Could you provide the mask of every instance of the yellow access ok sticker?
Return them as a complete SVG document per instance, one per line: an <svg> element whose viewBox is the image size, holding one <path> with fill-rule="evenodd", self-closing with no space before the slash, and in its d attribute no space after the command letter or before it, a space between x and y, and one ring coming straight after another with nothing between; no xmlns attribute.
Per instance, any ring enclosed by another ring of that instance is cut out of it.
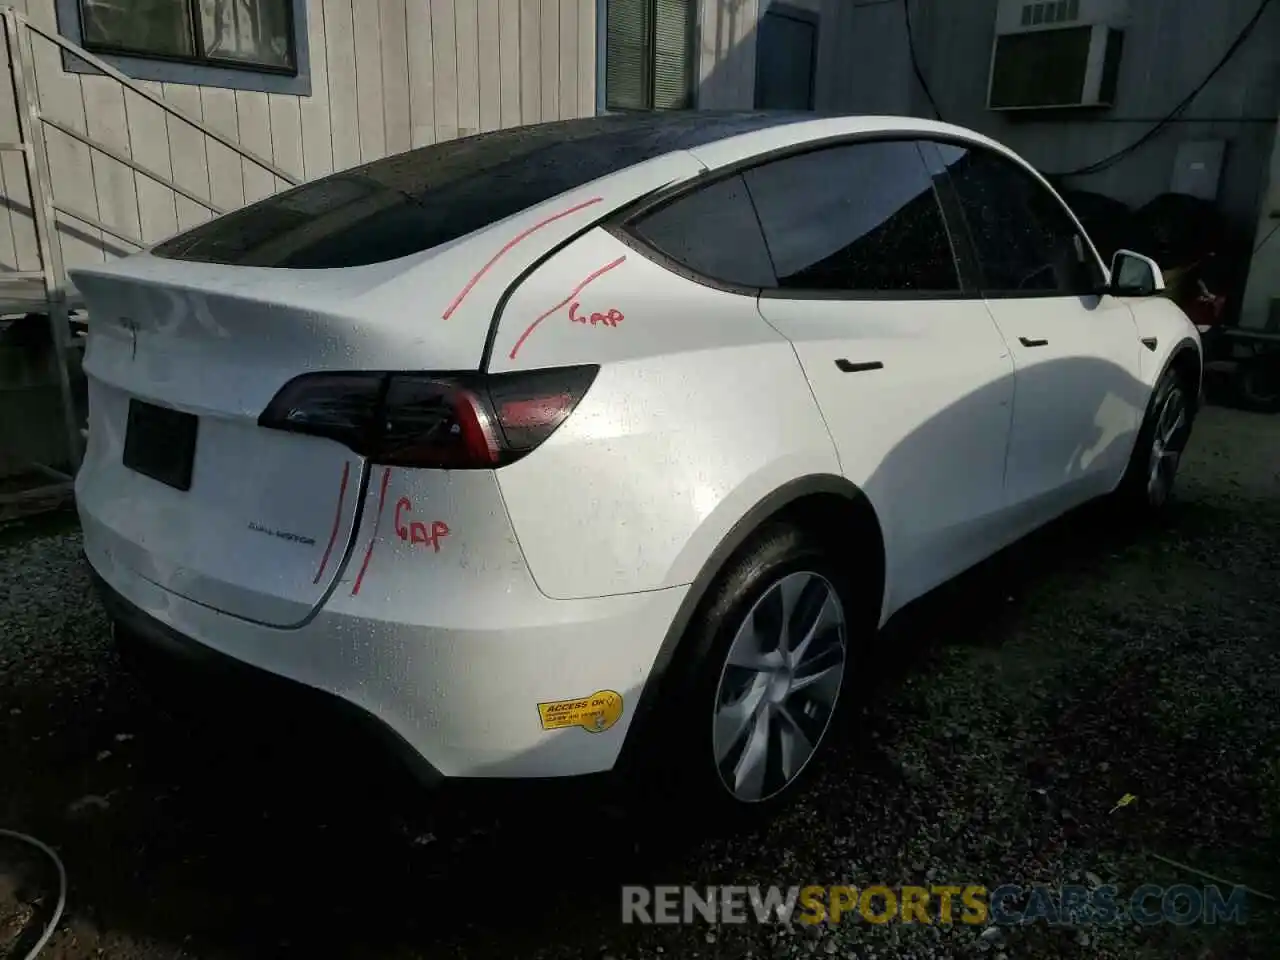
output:
<svg viewBox="0 0 1280 960"><path fill-rule="evenodd" d="M609 729L620 719L623 711L623 697L613 690L600 690L584 698L542 703L537 704L543 730L551 730L580 727L592 733L599 733Z"/></svg>

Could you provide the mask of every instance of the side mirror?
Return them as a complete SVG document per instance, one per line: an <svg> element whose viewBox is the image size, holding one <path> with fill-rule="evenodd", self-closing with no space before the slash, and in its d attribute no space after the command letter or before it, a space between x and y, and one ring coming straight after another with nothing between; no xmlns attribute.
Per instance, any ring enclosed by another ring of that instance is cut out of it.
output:
<svg viewBox="0 0 1280 960"><path fill-rule="evenodd" d="M1121 249L1116 251L1112 259L1111 272L1110 293L1115 296L1144 297L1156 295L1165 291L1166 286L1162 271L1153 259L1129 250Z"/></svg>

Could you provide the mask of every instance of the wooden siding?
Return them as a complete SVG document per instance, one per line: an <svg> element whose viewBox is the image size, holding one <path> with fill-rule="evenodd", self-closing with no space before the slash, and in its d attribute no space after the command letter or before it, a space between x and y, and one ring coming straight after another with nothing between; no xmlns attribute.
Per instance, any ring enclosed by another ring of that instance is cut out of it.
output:
<svg viewBox="0 0 1280 960"><path fill-rule="evenodd" d="M595 113L596 0L307 0L312 93L304 97L170 83L146 83L145 87L301 180L313 178L406 149L500 127ZM227 210L282 189L284 182L106 77L65 72L59 52L45 39L29 34L35 61L35 83L42 111L53 120L88 135ZM151 244L211 216L205 208L50 127L46 133L54 199L142 243ZM22 158L0 153L0 270L38 270L39 261ZM131 246L68 216L58 215L58 234L66 266L86 265L132 250ZM0 141L17 141L19 132L8 80L0 94ZM12 0L36 25L55 30L54 0Z"/></svg>

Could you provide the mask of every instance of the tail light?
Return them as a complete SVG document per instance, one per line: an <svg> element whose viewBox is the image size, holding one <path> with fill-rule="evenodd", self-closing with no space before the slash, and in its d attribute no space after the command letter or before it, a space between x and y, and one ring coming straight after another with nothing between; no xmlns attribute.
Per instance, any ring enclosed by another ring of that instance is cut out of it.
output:
<svg viewBox="0 0 1280 960"><path fill-rule="evenodd" d="M454 469L490 469L515 461L545 441L576 407L595 378L598 366L589 365L490 375L375 372L306 373L285 384L258 419L261 427L331 438L376 463L404 467Z"/></svg>

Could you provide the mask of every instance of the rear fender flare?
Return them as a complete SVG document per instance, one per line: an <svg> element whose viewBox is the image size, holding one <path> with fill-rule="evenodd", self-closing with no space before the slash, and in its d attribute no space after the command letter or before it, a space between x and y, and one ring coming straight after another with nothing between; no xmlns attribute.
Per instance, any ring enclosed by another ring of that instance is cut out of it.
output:
<svg viewBox="0 0 1280 960"><path fill-rule="evenodd" d="M847 498L850 502L865 499L865 493L844 477L831 474L813 474L789 480L758 501L742 515L711 553L692 582L666 633L638 698L615 770L626 771L638 761L643 749L642 745L670 679L670 669L689 626L723 572L739 551L769 519L803 498L816 494L832 494Z"/></svg>

